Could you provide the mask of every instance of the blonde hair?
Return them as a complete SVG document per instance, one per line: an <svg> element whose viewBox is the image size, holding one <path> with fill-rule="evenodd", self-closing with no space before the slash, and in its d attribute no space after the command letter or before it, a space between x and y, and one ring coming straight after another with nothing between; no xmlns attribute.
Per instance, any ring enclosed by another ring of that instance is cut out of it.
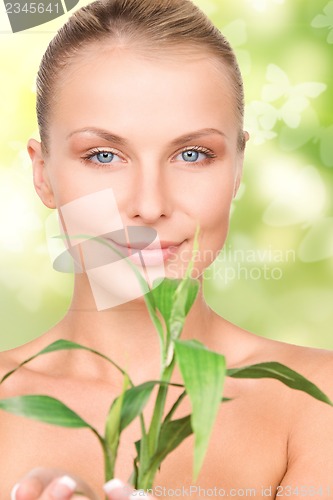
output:
<svg viewBox="0 0 333 500"><path fill-rule="evenodd" d="M41 140L44 152L47 153L48 135L48 121L52 107L52 98L55 94L60 73L71 64L71 60L91 44L99 42L112 42L118 45L146 49L151 53L173 49L179 53L183 49L206 50L227 68L236 101L236 110L239 127L239 135L238 146L240 150L244 149L245 143L243 129L244 101L243 82L235 55L228 41L201 10L189 0L97 0L75 12L52 39L42 59L37 77L37 116Z"/></svg>

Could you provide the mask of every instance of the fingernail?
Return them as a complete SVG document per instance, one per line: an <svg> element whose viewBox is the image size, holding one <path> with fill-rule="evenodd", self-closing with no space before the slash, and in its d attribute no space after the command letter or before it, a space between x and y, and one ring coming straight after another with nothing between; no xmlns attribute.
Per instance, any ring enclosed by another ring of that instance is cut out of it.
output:
<svg viewBox="0 0 333 500"><path fill-rule="evenodd" d="M61 498L64 496L68 495L69 492L74 492L76 488L77 484L75 480L68 476L63 476L56 482L52 489L52 495L56 498Z"/></svg>
<svg viewBox="0 0 333 500"><path fill-rule="evenodd" d="M106 483L103 485L103 489L107 494L112 492L113 490L118 489L124 489L125 485L125 483L120 480L115 478L110 480Z"/></svg>
<svg viewBox="0 0 333 500"><path fill-rule="evenodd" d="M16 493L20 485L19 483L16 483L12 489L11 494L11 500L16 500Z"/></svg>

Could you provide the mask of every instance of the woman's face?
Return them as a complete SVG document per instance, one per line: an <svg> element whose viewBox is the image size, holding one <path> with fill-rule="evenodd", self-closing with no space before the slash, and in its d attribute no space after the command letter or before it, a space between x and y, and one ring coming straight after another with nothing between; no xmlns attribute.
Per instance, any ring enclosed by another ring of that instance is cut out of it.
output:
<svg viewBox="0 0 333 500"><path fill-rule="evenodd" d="M190 258L197 224L200 226L199 251L196 255L194 275L198 276L212 261L222 247L227 234L230 205L239 183L243 156L237 149L239 126L236 115L236 106L231 85L225 73L204 53L189 56L145 57L129 49L114 49L106 47L80 55L60 78L49 126L49 155L44 158L45 164L37 159L41 153L34 143L30 142L30 153L34 159L36 183L45 182L44 190L36 186L47 204L61 207L75 200L93 200L94 209L100 218L102 232L109 218L120 218L123 226L149 227L155 229L162 246L171 247L163 255L166 275L173 278L182 276ZM107 203L96 204L99 194L103 200L108 192L114 195L115 205L108 214Z"/></svg>

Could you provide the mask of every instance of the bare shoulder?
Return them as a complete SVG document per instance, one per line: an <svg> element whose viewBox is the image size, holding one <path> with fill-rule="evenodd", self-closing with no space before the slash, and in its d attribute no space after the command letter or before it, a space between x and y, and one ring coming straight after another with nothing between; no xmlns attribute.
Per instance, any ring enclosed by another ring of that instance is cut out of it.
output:
<svg viewBox="0 0 333 500"><path fill-rule="evenodd" d="M38 351L38 349L42 349L45 343L44 340L44 335L43 337L39 337L25 344L19 346L12 349L0 352L0 374L5 370L14 368L17 364L21 363L25 359L32 355Z"/></svg>
<svg viewBox="0 0 333 500"><path fill-rule="evenodd" d="M14 369L30 355L29 353L35 348L31 346L31 350L24 345L12 349L0 352L0 381L5 375L5 374ZM34 340L31 344L35 344ZM40 342L36 342L37 344Z"/></svg>
<svg viewBox="0 0 333 500"><path fill-rule="evenodd" d="M274 426L275 432L279 433L282 439L286 435L287 449L287 466L281 484L281 496L286 496L291 485L294 489L294 496L300 495L300 486L311 496L313 491L322 498L332 498L333 492L333 480L331 471L333 470L333 407L301 391L291 389L275 381L269 382L261 379L245 383L257 400L257 404L269 419L275 422ZM333 401L333 352L329 350L298 346L264 338L254 335L226 322L220 323L226 336L233 340L233 348L242 354L232 361L233 366L242 366L271 361L276 361L285 365L299 373L313 383ZM215 345L222 351L226 344L222 345L222 340L215 341ZM282 421L286 422L283 428L278 424Z"/></svg>
<svg viewBox="0 0 333 500"><path fill-rule="evenodd" d="M27 343L12 349L6 351L0 352L0 381L2 381L6 374L18 368L22 363L35 355L48 345L52 343L57 337L53 329L51 329L43 335ZM16 392L29 381L29 377L34 375L41 374L45 371L45 363L50 364L50 360L44 360L41 357L26 365L24 365L11 376L0 384L0 397L4 397L14 391Z"/></svg>
<svg viewBox="0 0 333 500"><path fill-rule="evenodd" d="M318 382L322 383L327 387L333 389L333 356L333 351L325 349L301 346L270 339L254 334L239 327L227 321L220 317L217 317L217 326L212 336L211 347L226 355L227 361L230 366L241 366L271 361L275 361L284 364L307 377L312 377Z"/></svg>
<svg viewBox="0 0 333 500"><path fill-rule="evenodd" d="M21 368L17 373L19 375L13 375L7 379L5 376L17 368L18 368L21 363L27 359L34 353L38 352L38 349L40 342L38 338L36 341L33 341L27 345L20 346L6 351L0 352L0 379L1 383L0 388L0 396L5 397L9 395L13 388L13 381L17 387L18 380L22 379L21 375L23 371L26 371L25 368Z"/></svg>
<svg viewBox="0 0 333 500"><path fill-rule="evenodd" d="M306 376L310 377L324 388L331 392L333 397L333 351L324 349L296 346L291 346L287 344L284 344L282 358L286 360L284 361L296 370L301 371Z"/></svg>
<svg viewBox="0 0 333 500"><path fill-rule="evenodd" d="M333 351L318 348L301 346L269 339L261 339L260 344L260 358L265 357L271 361L277 361L288 366L293 369L302 373L306 376L312 376L319 380L325 381L326 376L330 373L333 374Z"/></svg>
<svg viewBox="0 0 333 500"><path fill-rule="evenodd" d="M265 338L251 333L222 319L218 321L218 327L215 331L211 343L211 347L226 356L227 365L232 368L236 368L268 362L278 362L297 372L319 388L333 402L333 351L322 349L299 346ZM268 398L273 397L274 401L271 405L271 411L278 412L286 419L287 425L294 438L303 432L307 432L309 426L313 426L312 419L325 426L329 424L332 430L332 453L333 451L333 408L302 391L290 389L280 382L264 379L246 380L239 380L238 388L244 396L251 393L251 397L259 398L263 395Z"/></svg>
<svg viewBox="0 0 333 500"><path fill-rule="evenodd" d="M318 348L301 346L286 343L268 339L264 339L263 343L263 347L266 354L267 361L277 361L287 366L301 374L319 386L322 390L326 391L333 400L333 351ZM260 356L262 359L265 355L261 352Z"/></svg>
<svg viewBox="0 0 333 500"><path fill-rule="evenodd" d="M281 485L307 485L308 489L313 487L319 497L332 498L333 492L333 481L331 472L333 467L333 407L312 397L298 391L291 391L298 393L290 396L291 417L288 442L288 467ZM296 370L317 386L329 399L333 402L333 353L327 350L294 346L287 346L282 348L281 362Z"/></svg>

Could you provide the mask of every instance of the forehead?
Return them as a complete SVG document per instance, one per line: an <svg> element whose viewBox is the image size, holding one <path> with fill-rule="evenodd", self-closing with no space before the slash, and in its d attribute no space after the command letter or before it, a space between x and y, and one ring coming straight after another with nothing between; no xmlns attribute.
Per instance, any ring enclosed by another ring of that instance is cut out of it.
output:
<svg viewBox="0 0 333 500"><path fill-rule="evenodd" d="M131 49L105 48L98 50L89 50L73 60L65 71L61 75L56 90L52 113L51 124L61 127L64 134L69 134L72 130L82 127L116 128L121 135L150 135L150 139L158 134L180 134L187 130L207 127L226 128L231 134L237 127L236 105L228 71L224 66L206 53L179 54L172 52L159 55L143 54Z"/></svg>

